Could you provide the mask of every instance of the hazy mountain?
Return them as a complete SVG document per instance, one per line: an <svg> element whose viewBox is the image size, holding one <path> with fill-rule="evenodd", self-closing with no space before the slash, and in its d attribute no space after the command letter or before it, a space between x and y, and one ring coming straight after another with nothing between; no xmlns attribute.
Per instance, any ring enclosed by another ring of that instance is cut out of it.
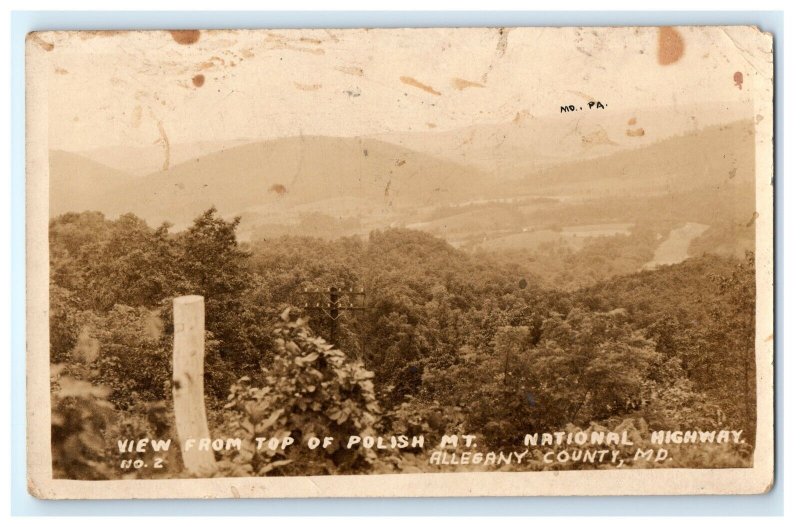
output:
<svg viewBox="0 0 800 527"><path fill-rule="evenodd" d="M50 176L50 215L54 216L68 211L103 210L109 200L115 200L121 189L133 179L130 175L76 154L63 151L56 150L49 153Z"/></svg>
<svg viewBox="0 0 800 527"><path fill-rule="evenodd" d="M503 123L480 124L455 130L418 132L395 132L374 136L379 139L442 158L473 166L495 177L503 179L520 177L547 166L599 158L623 151L653 144L673 136L697 131L709 126L752 117L752 108L745 106L712 105L713 111L704 107L657 107L636 111L619 111L610 106L604 109L590 108L586 105L580 110L541 117L534 116L521 109L513 120Z"/></svg>
<svg viewBox="0 0 800 527"><path fill-rule="evenodd" d="M53 152L52 214L93 208L113 217L132 211L154 225L166 220L180 227L214 204L224 216L242 215L242 239L296 231L314 235L363 234L374 228L404 225L460 239L555 226L616 222L640 223L660 219L713 223L704 210L742 222L752 213L754 166L754 124L750 119L704 128L633 148L615 144L604 144L615 153L588 159L578 158L561 164L530 167L516 176L498 177L462 164L375 139L302 136L248 144L205 155L144 177L131 177L73 154ZM535 152L521 160L536 163Z"/></svg>
<svg viewBox="0 0 800 527"><path fill-rule="evenodd" d="M162 144L157 142L149 146L117 146L105 147L79 152L80 155L121 171L137 176L147 175L164 169L165 161L169 167L213 153L254 142L250 139L236 139L227 141L202 141L194 143L171 144L169 148L169 156Z"/></svg>
<svg viewBox="0 0 800 527"><path fill-rule="evenodd" d="M536 248L540 243L563 237L567 242L584 240L582 234L597 232L619 233L619 225L659 225L662 229L693 222L712 227L711 235L722 229L730 239L740 238L745 244L752 234L746 231L754 210L754 126L752 120L743 120L674 137L640 148L626 150L600 158L562 164L537 170L524 177L497 185L493 193L454 207L443 207L418 213L404 225L442 236L458 247L472 245L494 250L501 247ZM569 232L571 227L581 227L580 232Z"/></svg>
<svg viewBox="0 0 800 527"><path fill-rule="evenodd" d="M102 188L102 182L95 182L97 192L114 195L91 205L111 215L131 211L154 223L166 220L179 224L189 221L207 207L214 205L223 213L284 211L319 201L325 203L323 210L334 208L337 201L357 199L383 209L388 215L398 208L445 204L484 194L490 182L474 169L373 139L303 136L243 145L201 157L143 177L131 179L121 188L109 179L114 193Z"/></svg>
<svg viewBox="0 0 800 527"><path fill-rule="evenodd" d="M650 145L626 150L601 158L562 164L534 171L517 181L512 187L521 191L532 188L542 192L599 197L599 193L626 195L684 192L700 186L715 186L721 188L742 185L751 195L755 171L754 148L754 125L752 120L741 120L723 125L710 126L693 132L671 137Z"/></svg>

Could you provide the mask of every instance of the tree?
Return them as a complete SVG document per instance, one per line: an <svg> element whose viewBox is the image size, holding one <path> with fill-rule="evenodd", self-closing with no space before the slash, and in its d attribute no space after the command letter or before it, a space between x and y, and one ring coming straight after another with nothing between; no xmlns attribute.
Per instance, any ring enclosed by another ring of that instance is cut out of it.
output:
<svg viewBox="0 0 800 527"><path fill-rule="evenodd" d="M187 230L179 234L177 241L179 252L177 264L182 281L178 289L179 294L192 294L201 295L205 298L206 318L206 328L220 344L219 351L220 357L232 367L237 377L258 369L260 356L258 349L263 342L253 342L248 330L259 323L257 306L250 306L245 303L245 297L253 278L248 269L249 253L239 247L236 238L236 229L240 221L238 217L228 222L219 216L216 209L212 207L196 218ZM171 318L170 306L166 306L165 313Z"/></svg>
<svg viewBox="0 0 800 527"><path fill-rule="evenodd" d="M532 365L537 377L535 391L543 426L558 427L568 424L585 424L593 420L600 420L638 408L646 397L644 390L646 375L657 358L654 343L644 338L640 331L634 331L624 320L626 313L620 309L602 313L594 313L576 307L565 317L557 315L544 321L541 339L533 352Z"/></svg>

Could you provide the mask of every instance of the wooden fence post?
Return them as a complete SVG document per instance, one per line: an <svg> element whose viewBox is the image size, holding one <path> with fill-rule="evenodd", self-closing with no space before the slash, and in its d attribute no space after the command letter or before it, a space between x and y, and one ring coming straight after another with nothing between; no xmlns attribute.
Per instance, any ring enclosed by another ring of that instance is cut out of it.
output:
<svg viewBox="0 0 800 527"><path fill-rule="evenodd" d="M173 396L176 427L184 465L191 474L207 476L214 472L215 466L214 453L209 449L201 450L197 447L201 440L210 438L207 421L204 394L204 356L205 348L204 297L196 295L176 297L173 301L174 338L173 363ZM194 443L187 449L187 441Z"/></svg>

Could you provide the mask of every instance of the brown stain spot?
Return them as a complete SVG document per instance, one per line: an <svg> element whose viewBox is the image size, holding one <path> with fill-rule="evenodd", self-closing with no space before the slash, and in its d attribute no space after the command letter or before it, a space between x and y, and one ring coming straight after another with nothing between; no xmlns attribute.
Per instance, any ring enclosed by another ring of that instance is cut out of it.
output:
<svg viewBox="0 0 800 527"><path fill-rule="evenodd" d="M318 90L323 86L320 84L306 84L295 82L294 81L294 85L296 89L304 91L314 91Z"/></svg>
<svg viewBox="0 0 800 527"><path fill-rule="evenodd" d="M628 126L632 126L637 124L637 118L635 117L631 117L627 122Z"/></svg>
<svg viewBox="0 0 800 527"><path fill-rule="evenodd" d="M434 95L440 96L441 92L437 91L431 86L424 84L413 78L408 76L401 76L400 81L408 85L419 89Z"/></svg>
<svg viewBox="0 0 800 527"><path fill-rule="evenodd" d="M748 222L747 221L746 227L750 227L753 226L756 220L759 216L759 213L756 211L754 211L752 216Z"/></svg>
<svg viewBox="0 0 800 527"><path fill-rule="evenodd" d="M520 125L523 121L534 118L528 110L522 110L517 112L512 122L513 124Z"/></svg>
<svg viewBox="0 0 800 527"><path fill-rule="evenodd" d="M29 36L30 39L42 49L48 52L52 51L55 47L53 43L48 42L42 39L39 35L35 33L31 33Z"/></svg>
<svg viewBox="0 0 800 527"><path fill-rule="evenodd" d="M225 60L216 55L210 57L207 61L202 62L198 67L202 70L211 68L217 65L224 67L225 65Z"/></svg>
<svg viewBox="0 0 800 527"><path fill-rule="evenodd" d="M286 187L282 184L273 184L270 188L269 190L280 196L284 196L288 191Z"/></svg>
<svg viewBox="0 0 800 527"><path fill-rule="evenodd" d="M659 28L658 45L658 62L662 65L670 65L680 60L684 53L684 40L680 33L672 27L667 26Z"/></svg>
<svg viewBox="0 0 800 527"><path fill-rule="evenodd" d="M761 114L757 114L755 120L756 124L760 123L764 118Z"/></svg>
<svg viewBox="0 0 800 527"><path fill-rule="evenodd" d="M630 137L641 137L645 135L645 131L642 127L637 129L627 129L626 131L626 135Z"/></svg>
<svg viewBox="0 0 800 527"><path fill-rule="evenodd" d="M205 82L205 76L201 74L197 74L192 78L192 82L194 86L199 88L203 86Z"/></svg>
<svg viewBox="0 0 800 527"><path fill-rule="evenodd" d="M54 71L56 72L54 73L61 75L65 75L69 73L68 70L65 69L60 67L56 67Z"/></svg>
<svg viewBox="0 0 800 527"><path fill-rule="evenodd" d="M200 30L170 30L169 32L176 43L183 45L190 45L195 43L199 41L200 37Z"/></svg>
<svg viewBox="0 0 800 527"><path fill-rule="evenodd" d="M164 151L164 161L162 167L162 171L166 171L170 168L171 147L170 142L162 121L158 120L157 123L158 131L159 129L160 138L159 142L162 144Z"/></svg>
<svg viewBox="0 0 800 527"><path fill-rule="evenodd" d="M357 76L364 76L364 71L362 68L353 66L347 66L343 67L337 67L336 69L341 72L347 74Z"/></svg>
<svg viewBox="0 0 800 527"><path fill-rule="evenodd" d="M733 80L735 85L740 89L738 90L742 90L743 82L743 76L742 72L738 71L736 71L733 76Z"/></svg>
<svg viewBox="0 0 800 527"><path fill-rule="evenodd" d="M616 143L610 139L605 129L600 128L589 134L581 136L582 144L588 147L604 145L616 145Z"/></svg>
<svg viewBox="0 0 800 527"><path fill-rule="evenodd" d="M427 127L430 129L436 128L438 126L434 123L430 122L426 122Z"/></svg>
<svg viewBox="0 0 800 527"><path fill-rule="evenodd" d="M730 179L734 178L735 177L737 172L737 168L735 167L728 172L729 178Z"/></svg>
<svg viewBox="0 0 800 527"><path fill-rule="evenodd" d="M395 163L396 166L399 167L400 167L406 164L406 160L397 160Z"/></svg>
<svg viewBox="0 0 800 527"><path fill-rule="evenodd" d="M469 134L468 137L463 140L459 145L460 146L464 146L470 144L471 144L475 137L476 131L474 128Z"/></svg>
<svg viewBox="0 0 800 527"><path fill-rule="evenodd" d="M774 339L774 335L772 332L765 340L765 342L768 342L773 340Z"/></svg>
<svg viewBox="0 0 800 527"><path fill-rule="evenodd" d="M484 88L486 85L479 83L460 78L453 78L451 82L453 87L460 91L469 88Z"/></svg>

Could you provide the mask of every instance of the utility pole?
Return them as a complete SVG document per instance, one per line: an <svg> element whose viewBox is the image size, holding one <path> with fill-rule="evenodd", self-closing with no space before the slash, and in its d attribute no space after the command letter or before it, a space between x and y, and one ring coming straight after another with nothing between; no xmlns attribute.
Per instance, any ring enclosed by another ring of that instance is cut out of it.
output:
<svg viewBox="0 0 800 527"><path fill-rule="evenodd" d="M301 307L307 310L318 310L323 312L329 317L329 341L334 347L338 347L338 321L343 311L365 310L365 293L363 287L356 291L352 288L346 289L340 289L334 285L325 290L305 288L302 293L305 297Z"/></svg>

